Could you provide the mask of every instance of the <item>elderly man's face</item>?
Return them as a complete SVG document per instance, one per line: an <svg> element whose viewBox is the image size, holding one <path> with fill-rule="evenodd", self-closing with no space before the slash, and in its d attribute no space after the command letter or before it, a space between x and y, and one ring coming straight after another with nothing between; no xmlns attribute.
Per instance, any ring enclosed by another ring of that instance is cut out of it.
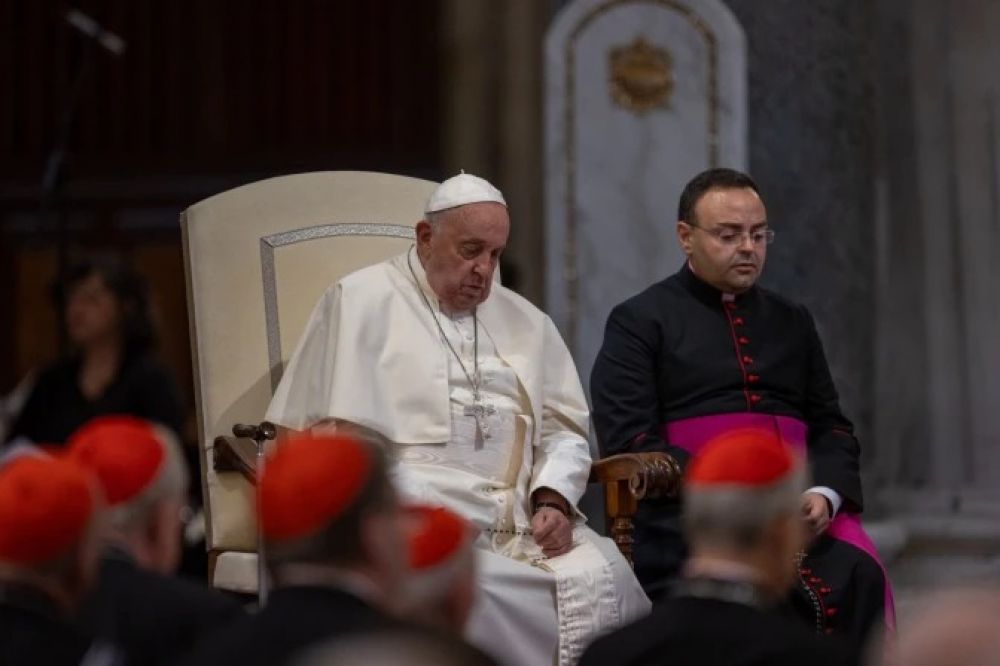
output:
<svg viewBox="0 0 1000 666"><path fill-rule="evenodd" d="M678 222L677 229L678 237L696 275L708 283L725 292L740 293L750 288L759 277L765 263L767 221L765 207L759 196L750 188L709 189L697 202L694 208L694 219L686 222Z"/></svg>
<svg viewBox="0 0 1000 666"><path fill-rule="evenodd" d="M434 225L422 220L416 227L417 249L429 283L445 310L466 312L481 303L489 296L495 269L507 242L510 224L506 207L497 203L486 202L463 205L438 214L438 218Z"/></svg>

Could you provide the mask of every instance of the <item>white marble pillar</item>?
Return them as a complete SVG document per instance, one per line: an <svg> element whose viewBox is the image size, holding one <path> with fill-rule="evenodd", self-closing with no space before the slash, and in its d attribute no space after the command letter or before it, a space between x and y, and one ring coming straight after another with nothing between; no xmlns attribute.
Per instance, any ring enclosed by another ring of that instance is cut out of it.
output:
<svg viewBox="0 0 1000 666"><path fill-rule="evenodd" d="M545 138L546 307L569 344L585 384L602 341L607 314L617 303L676 271L683 262L675 234L677 200L684 184L696 173L712 166L746 167L746 63L744 34L729 9L718 0L575 0L561 10L546 39Z"/></svg>

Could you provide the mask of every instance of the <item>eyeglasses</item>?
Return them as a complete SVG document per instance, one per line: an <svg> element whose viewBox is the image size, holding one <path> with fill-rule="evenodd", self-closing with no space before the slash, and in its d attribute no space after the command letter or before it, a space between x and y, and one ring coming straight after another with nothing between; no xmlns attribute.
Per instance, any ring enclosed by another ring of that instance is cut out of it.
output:
<svg viewBox="0 0 1000 666"><path fill-rule="evenodd" d="M743 244L745 238L749 238L753 245L772 244L775 237L775 231L767 228L748 231L735 230L730 228L723 228L707 229L698 225L689 222L685 222L688 226L705 232L711 235L721 243L728 246L738 246Z"/></svg>

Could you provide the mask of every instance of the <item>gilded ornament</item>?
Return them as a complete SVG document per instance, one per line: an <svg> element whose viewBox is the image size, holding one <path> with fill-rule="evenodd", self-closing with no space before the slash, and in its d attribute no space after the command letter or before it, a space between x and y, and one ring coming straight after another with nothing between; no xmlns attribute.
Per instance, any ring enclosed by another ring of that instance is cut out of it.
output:
<svg viewBox="0 0 1000 666"><path fill-rule="evenodd" d="M609 80L611 97L615 103L639 115L643 115L656 108L668 106L668 101L674 85L671 56L667 50L652 45L641 35L632 44L611 49L609 56Z"/></svg>

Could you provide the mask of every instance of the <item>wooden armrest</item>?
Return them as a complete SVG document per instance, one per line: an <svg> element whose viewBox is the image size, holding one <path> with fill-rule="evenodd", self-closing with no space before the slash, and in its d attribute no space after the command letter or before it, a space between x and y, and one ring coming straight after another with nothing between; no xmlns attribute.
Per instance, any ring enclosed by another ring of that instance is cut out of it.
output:
<svg viewBox="0 0 1000 666"><path fill-rule="evenodd" d="M252 484L256 484L256 469L257 445L253 440L228 436L219 436L214 440L213 457L214 468L216 472L239 472Z"/></svg>
<svg viewBox="0 0 1000 666"><path fill-rule="evenodd" d="M645 498L671 497L676 495L679 490L682 474L679 464L670 455L660 452L646 452L615 455L592 462L590 481L603 484L605 489L605 508L607 533L614 541L628 562L632 564L633 525L632 518L638 509L638 501Z"/></svg>
<svg viewBox="0 0 1000 666"><path fill-rule="evenodd" d="M625 483L628 490L635 499L669 497L674 496L678 491L682 474L678 464L669 454L657 452L619 454L594 461L591 468L590 482L613 484Z"/></svg>
<svg viewBox="0 0 1000 666"><path fill-rule="evenodd" d="M231 428L235 436L219 436L214 440L213 453L213 467L216 472L239 472L252 484L256 484L256 476L258 445L263 442L276 439L277 429L275 425L266 420L256 425L236 424Z"/></svg>

